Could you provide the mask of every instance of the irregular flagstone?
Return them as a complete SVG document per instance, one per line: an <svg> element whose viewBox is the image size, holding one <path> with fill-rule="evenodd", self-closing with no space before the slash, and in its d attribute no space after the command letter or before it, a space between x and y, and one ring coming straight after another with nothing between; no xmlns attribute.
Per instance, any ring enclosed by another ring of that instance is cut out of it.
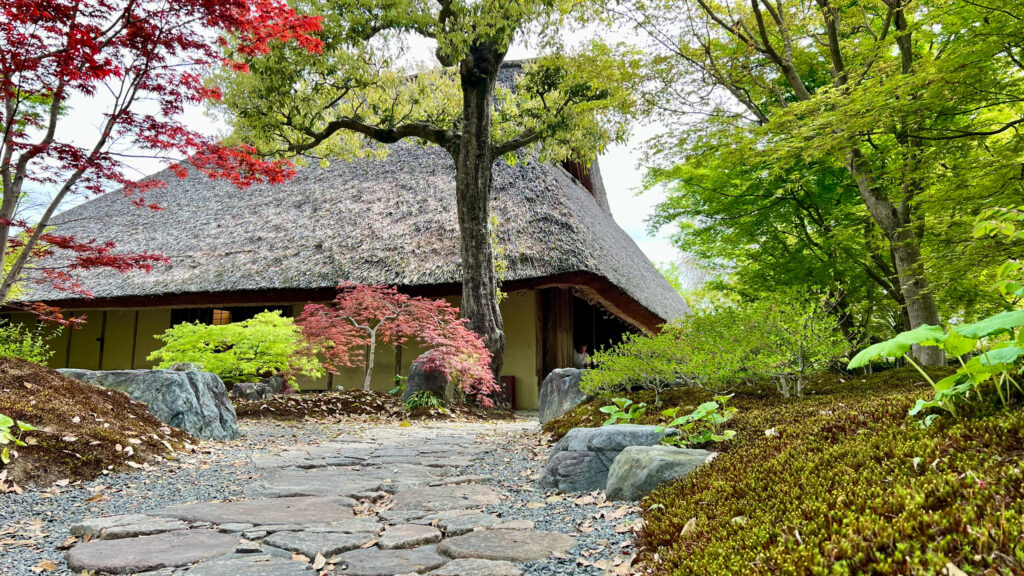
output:
<svg viewBox="0 0 1024 576"><path fill-rule="evenodd" d="M303 532L277 532L268 536L263 540L264 544L292 552L300 553L311 559L319 553L326 557L356 549L373 540L375 535L371 533Z"/></svg>
<svg viewBox="0 0 1024 576"><path fill-rule="evenodd" d="M327 523L307 525L304 531L311 532L352 533L365 532L378 533L384 525L371 518L350 518Z"/></svg>
<svg viewBox="0 0 1024 576"><path fill-rule="evenodd" d="M168 567L184 566L233 552L238 541L236 537L207 529L179 531L127 539L109 540L95 540L73 547L65 556L69 570L74 573L90 571L124 574L143 572Z"/></svg>
<svg viewBox="0 0 1024 576"><path fill-rule="evenodd" d="M521 576L522 572L515 564L505 561L497 561L481 559L455 559L442 567L427 573L427 576Z"/></svg>
<svg viewBox="0 0 1024 576"><path fill-rule="evenodd" d="M175 576L313 576L306 563L291 560L262 554L253 554L234 554L230 556L225 556L202 563L191 568L186 572L175 572Z"/></svg>
<svg viewBox="0 0 1024 576"><path fill-rule="evenodd" d="M374 457L367 459L365 463L375 465L398 464L413 464L436 468L453 467L461 467L471 465L471 459L464 457L443 457L439 458L429 457L422 455L415 456L400 456Z"/></svg>
<svg viewBox="0 0 1024 576"><path fill-rule="evenodd" d="M347 443L341 442L330 442L313 446L287 449L275 454L262 454L253 456L252 461L257 468L271 468L293 466L304 466L308 467L329 466L328 461L340 463L334 465L346 465L350 462L359 462L369 457L377 449L379 445L360 442ZM344 464L339 464L343 461L349 461Z"/></svg>
<svg viewBox="0 0 1024 576"><path fill-rule="evenodd" d="M294 468L285 468L267 473L247 489L247 494L254 497L269 498L300 496L334 496L357 497L365 493L372 492L386 488L385 484L392 484L398 481L408 484L426 484L437 479L437 470L418 465L401 465L384 467L334 468L329 467L308 469Z"/></svg>
<svg viewBox="0 0 1024 576"><path fill-rule="evenodd" d="M512 520L503 522L492 527L489 529L498 530L533 530L535 525L533 521L519 519L521 520Z"/></svg>
<svg viewBox="0 0 1024 576"><path fill-rule="evenodd" d="M255 526L249 523L228 523L219 525L216 529L220 532L225 533L241 533L251 529Z"/></svg>
<svg viewBox="0 0 1024 576"><path fill-rule="evenodd" d="M447 537L457 536L468 533L480 528L486 528L498 525L502 522L499 518L490 514L477 513L469 515L438 519L436 525L444 531Z"/></svg>
<svg viewBox="0 0 1024 576"><path fill-rule="evenodd" d="M485 475L461 475L442 479L429 483L430 487L455 485L466 484L490 484L495 479L491 476Z"/></svg>
<svg viewBox="0 0 1024 576"><path fill-rule="evenodd" d="M497 492L489 486L471 485L461 486L429 487L411 489L399 493L394 496L392 510L397 511L423 510L430 511L481 508L497 504L501 501Z"/></svg>
<svg viewBox="0 0 1024 576"><path fill-rule="evenodd" d="M381 549L400 549L413 548L440 542L442 538L441 532L434 527L414 524L403 524L388 528L381 536L378 545Z"/></svg>
<svg viewBox="0 0 1024 576"><path fill-rule="evenodd" d="M441 566L447 563L449 559L437 553L435 545L417 548L400 550L384 550L377 548L371 548L355 550L341 554L336 560L336 575L367 576L394 576L398 574L423 573Z"/></svg>
<svg viewBox="0 0 1024 576"><path fill-rule="evenodd" d="M485 530L472 532L445 540L438 547L438 552L453 558L473 558L522 562L545 559L554 554L567 554L576 544L576 538L560 533L511 530Z"/></svg>
<svg viewBox="0 0 1024 576"><path fill-rule="evenodd" d="M215 524L236 523L248 523L256 525L320 523L354 517L352 508L357 504L353 499L342 497L295 497L251 500L234 502L200 503L169 507L153 512L157 516L177 518L188 521L207 521Z"/></svg>
<svg viewBox="0 0 1024 576"><path fill-rule="evenodd" d="M71 535L81 538L102 539L115 539L149 535L185 529L189 527L187 523L178 520L163 518L156 518L140 514L129 514L125 515L86 519L70 528Z"/></svg>

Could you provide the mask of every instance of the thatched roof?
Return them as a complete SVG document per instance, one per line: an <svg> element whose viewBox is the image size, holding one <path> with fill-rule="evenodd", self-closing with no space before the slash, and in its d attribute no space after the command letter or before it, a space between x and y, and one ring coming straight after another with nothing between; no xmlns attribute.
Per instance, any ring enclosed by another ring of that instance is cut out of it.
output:
<svg viewBox="0 0 1024 576"><path fill-rule="evenodd" d="M250 301L275 302L263 292L296 294L296 298L332 290L340 280L415 288L457 289L461 280L453 161L444 150L399 143L385 160L367 159L301 168L293 180L281 185L258 185L244 190L194 174L179 180L167 172L155 175L169 185L145 196L165 209L157 212L134 207L120 192L109 193L69 210L54 220L59 233L116 241L119 251L164 253L171 261L148 274L93 270L79 276L96 300L73 302L70 294L39 288L29 298L68 306L103 307L163 305L174 295L206 295L202 301L218 305L216 294L248 294ZM566 170L532 160L510 166L499 159L494 170L493 209L500 220L499 239L510 261L505 287L518 290L533 286L578 284L613 311L643 324L675 318L686 312L685 304L629 237Z"/></svg>

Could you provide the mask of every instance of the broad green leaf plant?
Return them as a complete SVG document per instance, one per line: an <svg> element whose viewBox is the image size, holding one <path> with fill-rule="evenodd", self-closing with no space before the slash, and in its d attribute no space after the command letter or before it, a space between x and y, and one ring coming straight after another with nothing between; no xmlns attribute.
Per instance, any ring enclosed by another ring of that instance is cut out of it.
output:
<svg viewBox="0 0 1024 576"><path fill-rule="evenodd" d="M669 422L655 429L660 432L673 427L681 432L678 436L667 436L662 439L662 444L686 447L722 442L730 439L737 435L735 431L730 429L722 430L723 426L736 414L737 408L727 405L732 395L716 395L714 400L703 403L690 413L681 416L677 415L682 408L678 407L662 411L662 415L669 419Z"/></svg>
<svg viewBox="0 0 1024 576"><path fill-rule="evenodd" d="M626 398L612 398L613 404L604 406L600 408L601 412L609 415L608 419L601 426L607 426L621 423L625 424L633 422L646 412L647 407L647 403L635 403L631 400Z"/></svg>
<svg viewBox="0 0 1024 576"><path fill-rule="evenodd" d="M19 448L27 445L22 439L23 432L30 432L37 429L31 425L21 421L17 421L0 413L0 447L0 461L4 465L9 464L12 456L11 445Z"/></svg>

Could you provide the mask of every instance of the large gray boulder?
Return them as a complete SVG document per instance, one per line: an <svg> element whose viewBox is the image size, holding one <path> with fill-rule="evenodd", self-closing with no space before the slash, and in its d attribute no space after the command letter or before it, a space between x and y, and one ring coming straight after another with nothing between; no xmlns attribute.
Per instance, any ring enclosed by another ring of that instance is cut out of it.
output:
<svg viewBox="0 0 1024 576"><path fill-rule="evenodd" d="M552 371L545 378L541 386L539 400L539 419L541 424L558 417L569 411L584 400L587 396L580 389L580 383L585 371L573 368L560 368Z"/></svg>
<svg viewBox="0 0 1024 576"><path fill-rule="evenodd" d="M697 449L685 449L671 446L658 445L654 446L627 446L616 458L609 470L606 487L606 495L611 500L639 500L660 485L671 480L685 476L707 462L712 455L709 451Z"/></svg>
<svg viewBox="0 0 1024 576"><path fill-rule="evenodd" d="M416 358L411 364L409 372L402 398L403 402L416 393L422 391L426 391L431 393L439 398L447 400L448 388L449 383L447 377L443 374L437 371L423 369L428 352Z"/></svg>
<svg viewBox="0 0 1024 576"><path fill-rule="evenodd" d="M202 439L231 440L240 437L235 410L229 399L226 387L217 375L198 370L194 365L183 371L169 370L144 370L98 371L74 369L59 369L63 375L106 388L124 392L137 401L145 403L149 411L166 424L183 430Z"/></svg>
<svg viewBox="0 0 1024 576"><path fill-rule="evenodd" d="M574 428L554 446L538 481L541 488L552 488L568 492L580 492L605 488L609 470L618 455L626 448L632 446L651 446L659 444L663 437L677 435L678 431L674 429L657 430L657 426L626 424L592 428Z"/></svg>

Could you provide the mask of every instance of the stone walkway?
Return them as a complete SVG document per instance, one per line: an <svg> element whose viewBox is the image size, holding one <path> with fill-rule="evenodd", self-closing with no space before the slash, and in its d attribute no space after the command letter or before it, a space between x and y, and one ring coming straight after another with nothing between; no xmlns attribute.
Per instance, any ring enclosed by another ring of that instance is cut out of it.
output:
<svg viewBox="0 0 1024 576"><path fill-rule="evenodd" d="M412 573L454 576L500 576L521 574L519 563L566 556L578 545L574 535L536 530L531 520L510 520L484 511L510 498L491 475L466 470L502 457L495 445L477 440L482 433L495 431L494 425L463 425L442 427L373 428L326 442L254 456L253 460L260 473L241 484L246 499L226 502L194 502L134 514L86 519L71 527L71 534L82 540L65 555L71 572L148 573L156 575L211 576L249 574L261 576L311 576L311 569L332 575L389 576ZM520 422L501 426L523 432L537 424Z"/></svg>

